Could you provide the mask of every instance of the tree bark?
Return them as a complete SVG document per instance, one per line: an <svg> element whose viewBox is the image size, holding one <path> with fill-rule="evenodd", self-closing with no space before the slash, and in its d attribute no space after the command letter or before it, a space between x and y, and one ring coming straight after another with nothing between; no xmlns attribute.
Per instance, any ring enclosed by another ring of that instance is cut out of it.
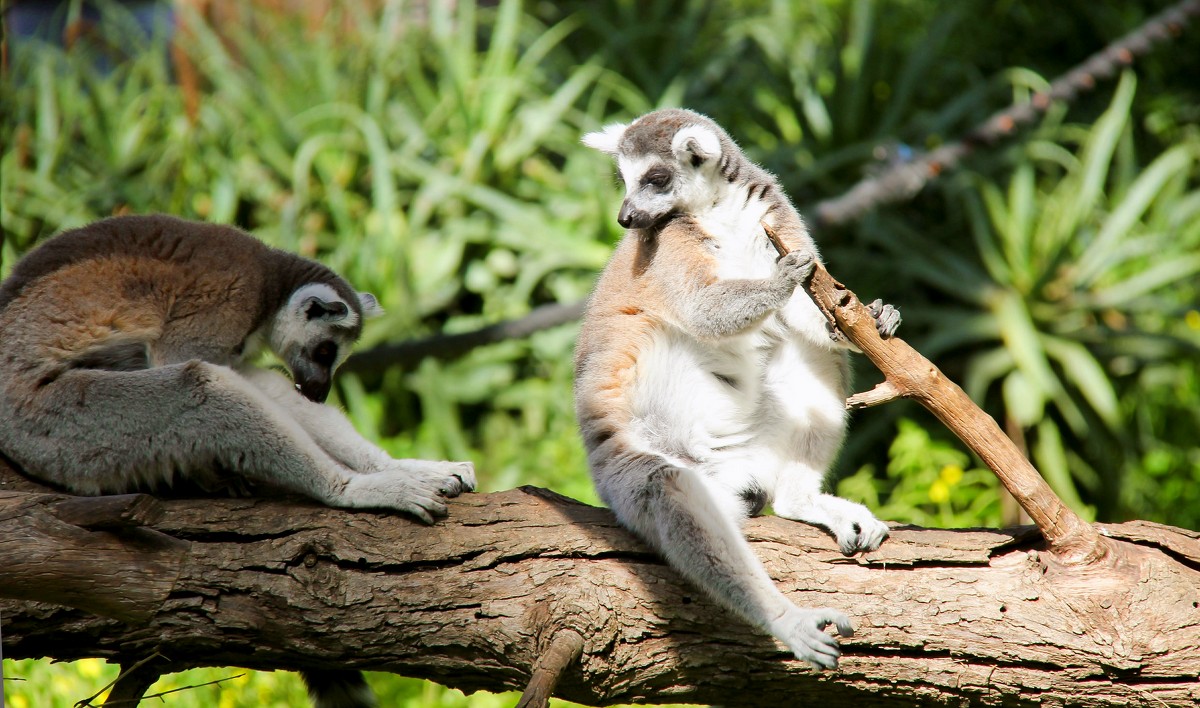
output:
<svg viewBox="0 0 1200 708"><path fill-rule="evenodd" d="M206 665L233 665L256 669L360 668L425 678L469 692L528 689L526 699L547 691L584 704L690 702L743 706L814 704L892 706L934 705L1195 706L1200 696L1200 534L1142 522L1095 527L1112 541L1112 553L1089 566L1064 566L1049 553L1037 529L939 530L899 527L877 552L847 560L825 532L774 517L751 520L746 533L774 579L800 605L842 608L857 624L836 673L814 673L793 659L786 649L710 603L618 525L610 513L534 487L452 500L449 517L431 528L397 515L336 510L293 499L95 501L125 523L104 523L105 513L83 513L88 500L48 492L9 471L0 471L0 598L5 657L105 658L126 665L160 652L156 669L165 672ZM88 519L86 530L65 519Z"/></svg>

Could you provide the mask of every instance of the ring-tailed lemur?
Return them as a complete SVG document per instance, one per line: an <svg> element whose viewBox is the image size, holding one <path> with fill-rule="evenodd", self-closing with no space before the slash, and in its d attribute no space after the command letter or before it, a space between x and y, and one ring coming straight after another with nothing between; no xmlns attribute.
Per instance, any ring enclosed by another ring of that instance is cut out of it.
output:
<svg viewBox="0 0 1200 708"><path fill-rule="evenodd" d="M445 499L475 488L472 463L394 459L359 435L341 412L322 403L330 389L331 376L361 332L363 319L380 311L374 296L359 293L326 266L269 247L234 228L190 222L165 216L131 216L108 219L56 236L25 256L0 288L0 451L30 474L80 494L120 493L170 482L177 476L205 480L217 467L309 496L332 506L394 509L412 514L428 524L446 513ZM367 706L366 685L356 672L311 672L309 685L330 705ZM293 377L244 365L261 344L270 348L289 369Z"/></svg>
<svg viewBox="0 0 1200 708"><path fill-rule="evenodd" d="M739 524L771 503L777 515L822 526L831 532L846 555L875 550L888 535L888 527L861 505L821 492L823 478L843 440L848 376L847 344L801 287L820 256L800 217L773 176L749 161L717 123L688 110L662 110L584 137L583 143L614 157L627 190L617 221L628 230L599 280L589 302L576 350L576 408L597 491L621 522L659 551L676 570L728 607L784 642L798 657L816 667L835 668L840 654L837 640L822 630L831 623L846 637L853 629L842 611L798 608L777 589L739 530ZM890 337L899 323L899 312L878 302L871 304L881 333ZM774 230L791 252L778 260L763 224Z"/></svg>

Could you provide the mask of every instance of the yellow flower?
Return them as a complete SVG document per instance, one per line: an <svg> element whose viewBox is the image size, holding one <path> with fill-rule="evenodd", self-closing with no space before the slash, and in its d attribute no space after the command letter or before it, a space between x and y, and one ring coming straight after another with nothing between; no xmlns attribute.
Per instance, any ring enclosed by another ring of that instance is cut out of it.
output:
<svg viewBox="0 0 1200 708"><path fill-rule="evenodd" d="M950 487L958 484L962 480L964 472L960 465L951 464L943 467L940 472L940 480Z"/></svg>
<svg viewBox="0 0 1200 708"><path fill-rule="evenodd" d="M945 481L938 479L933 482L929 489L929 499L935 503L942 504L949 500L949 487Z"/></svg>
<svg viewBox="0 0 1200 708"><path fill-rule="evenodd" d="M78 671L81 676L89 679L93 679L97 678L101 675L104 662L101 659L93 658L79 660L77 663Z"/></svg>
<svg viewBox="0 0 1200 708"><path fill-rule="evenodd" d="M1188 311L1185 315L1185 322L1190 329L1200 331L1200 311L1194 309Z"/></svg>

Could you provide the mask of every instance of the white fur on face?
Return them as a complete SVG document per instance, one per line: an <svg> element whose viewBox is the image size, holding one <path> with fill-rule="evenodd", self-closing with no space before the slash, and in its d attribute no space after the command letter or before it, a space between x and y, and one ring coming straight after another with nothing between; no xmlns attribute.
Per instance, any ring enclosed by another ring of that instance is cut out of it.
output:
<svg viewBox="0 0 1200 708"><path fill-rule="evenodd" d="M654 156L641 156L633 157L620 154L615 157L618 168L625 185L627 194L633 193L639 186L641 177L653 166L662 164L662 160Z"/></svg>
<svg viewBox="0 0 1200 708"><path fill-rule="evenodd" d="M663 192L652 186L642 184L641 180L647 171L654 167L663 165L664 161L659 156L645 156L631 157L620 153L617 157L617 164L626 187L626 201L638 210L659 218L681 207L678 180L674 178L678 170L674 165L670 165L673 176L671 185Z"/></svg>
<svg viewBox="0 0 1200 708"><path fill-rule="evenodd" d="M281 354L296 346L302 346L307 342L326 336L340 340L345 337L337 336L337 330L348 331L358 324L358 315L351 307L342 318L333 321L323 318L309 320L305 308L305 302L311 298L315 297L326 303L344 302L343 298L329 285L321 283L310 283L299 288L291 295L286 306L278 312L273 323L269 339L271 347L276 353Z"/></svg>

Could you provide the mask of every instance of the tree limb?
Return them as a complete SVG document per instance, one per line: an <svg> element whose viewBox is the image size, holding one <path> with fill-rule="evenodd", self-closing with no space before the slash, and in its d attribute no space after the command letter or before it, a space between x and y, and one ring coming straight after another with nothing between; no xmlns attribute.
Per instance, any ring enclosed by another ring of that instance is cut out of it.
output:
<svg viewBox="0 0 1200 708"><path fill-rule="evenodd" d="M5 657L103 658L125 665L158 652L157 672L228 665L258 669L359 668L430 679L465 691L525 689L534 675L539 693L559 676L554 695L586 704L692 702L739 706L815 704L888 706L946 705L1194 706L1200 698L1200 535L1146 523L1105 525L1114 549L1101 562L1066 568L1032 528L946 531L899 527L879 550L862 558L845 559L827 533L774 517L751 520L746 535L780 587L800 605L836 607L853 616L858 632L843 642L844 653L837 673L813 673L778 644L709 602L616 523L610 513L543 490L527 488L494 494L471 494L450 502L450 517L431 528L397 515L329 509L301 499L163 500L163 516L146 528L80 533L53 515L62 494L4 491L7 507L24 513L0 515L0 598L4 643ZM31 587L60 584L20 559L116 548L130 533L151 532L172 537L183 553L166 556L142 544L111 565L93 561L88 567L113 579L89 584L93 592L37 598ZM173 580L143 592L139 560ZM11 471L0 475L0 491L18 482Z"/></svg>
<svg viewBox="0 0 1200 708"><path fill-rule="evenodd" d="M837 197L820 201L811 212L818 226L843 225L880 206L907 200L914 196L930 181L958 165L980 146L994 145L1035 121L1056 102L1068 102L1095 88L1099 80L1110 78L1161 43L1178 37L1193 19L1200 16L1200 0L1182 0L1146 20L1136 29L1119 38L1051 82L1047 90L1034 94L1028 103L1015 103L995 113L958 140L889 167L876 175L865 178Z"/></svg>
<svg viewBox="0 0 1200 708"><path fill-rule="evenodd" d="M931 362L898 337L882 338L877 329L874 316L855 294L831 276L821 263L817 263L812 276L805 286L813 300L829 319L886 377L882 388L888 395L914 399L931 412L970 448L996 475L1045 536L1053 553L1064 563L1084 565L1101 561L1110 550L1110 543L1086 523L1060 499L1000 427ZM789 250L768 225L762 224L766 234L780 255L785 255ZM856 399L874 401L883 395L868 391Z"/></svg>

